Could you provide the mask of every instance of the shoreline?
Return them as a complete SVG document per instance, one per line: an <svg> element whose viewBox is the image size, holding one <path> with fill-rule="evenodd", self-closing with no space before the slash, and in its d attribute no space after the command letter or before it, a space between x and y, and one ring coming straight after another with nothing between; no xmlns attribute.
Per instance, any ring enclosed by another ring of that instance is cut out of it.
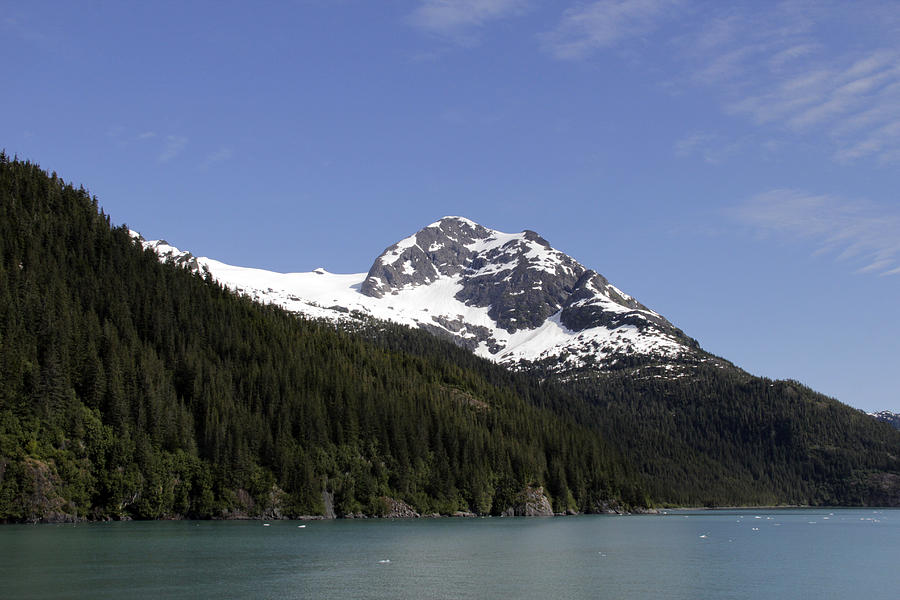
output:
<svg viewBox="0 0 900 600"><path fill-rule="evenodd" d="M67 525L124 522L207 521L251 521L266 522L293 521L304 523L315 521L343 521L366 520L391 521L400 520L407 521L437 519L484 519L527 518L525 519L589 516L666 516L670 513L731 511L804 510L900 510L898 506L821 506L799 505L745 505L722 507L663 507L631 512L562 513L535 515L481 515L473 513L410 515L395 515L373 516L358 515L329 517L322 515L301 515L294 517L248 516L236 516L205 518L194 518L180 515L154 519L115 518L83 519L64 518L56 520L41 519L24 521L12 521L0 522L0 526L7 525Z"/></svg>

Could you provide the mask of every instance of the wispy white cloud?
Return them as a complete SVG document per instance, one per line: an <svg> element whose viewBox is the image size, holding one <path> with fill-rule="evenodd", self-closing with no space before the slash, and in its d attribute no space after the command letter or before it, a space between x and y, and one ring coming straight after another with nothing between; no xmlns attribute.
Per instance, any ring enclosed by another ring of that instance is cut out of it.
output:
<svg viewBox="0 0 900 600"><path fill-rule="evenodd" d="M821 45L817 43L805 43L801 42L774 52L768 60L769 67L773 72L777 72L787 67L793 62L809 56L822 49Z"/></svg>
<svg viewBox="0 0 900 600"><path fill-rule="evenodd" d="M528 0L422 0L417 8L409 15L408 20L411 25L422 30L460 39L469 39L469 33L472 29L481 27L490 22L523 14L528 8L529 4Z"/></svg>
<svg viewBox="0 0 900 600"><path fill-rule="evenodd" d="M816 245L816 254L833 254L836 260L852 264L857 272L884 275L900 274L900 210L862 201L849 200L829 195L815 195L796 190L778 189L755 196L736 208L733 214L738 220L763 232L808 239Z"/></svg>
<svg viewBox="0 0 900 600"><path fill-rule="evenodd" d="M155 138L157 134L152 131L146 131L137 135L136 138L137 140L142 141L151 139Z"/></svg>
<svg viewBox="0 0 900 600"><path fill-rule="evenodd" d="M842 142L842 134L848 132L848 124L856 123L857 128L874 126L888 118L900 117L900 67L897 62L900 57L900 48L896 53L878 49L856 60L844 60L844 65L807 64L801 71L775 85L766 85L763 81L745 98L728 106L731 112L748 114L760 123L778 122L795 131L802 132L811 127L824 127L838 142Z"/></svg>
<svg viewBox="0 0 900 600"><path fill-rule="evenodd" d="M768 135L786 135L809 141L831 153L833 160L841 163L868 160L878 163L894 162L900 154L900 137L894 134L893 124L900 121L900 19L895 3L868 0L862 7L830 0L784 0L768 3L713 3L701 5L690 0L596 0L563 11L554 29L539 36L544 49L559 60L584 60L612 48L628 56L637 51L653 57L655 73L666 72L662 87L674 92L708 90L724 113L769 130Z"/></svg>
<svg viewBox="0 0 900 600"><path fill-rule="evenodd" d="M742 83L744 79L744 64L755 57L760 50L759 46L748 45L736 48L720 50L713 54L713 58L706 60L704 64L696 68L691 74L693 81L704 84L732 83L736 81Z"/></svg>
<svg viewBox="0 0 900 600"><path fill-rule="evenodd" d="M614 46L627 39L645 35L655 30L660 22L668 16L671 10L681 4L680 0L602 0L585 5L568 9L563 14L561 20L555 29L541 35L541 40L545 49L556 58L565 59L582 59L595 50Z"/></svg>
<svg viewBox="0 0 900 600"><path fill-rule="evenodd" d="M33 19L30 19L26 16L5 16L0 22L0 28L19 38L22 41L26 42L42 49L49 50L58 49L59 45L54 39L52 33L41 28L41 26L33 24ZM4 8L11 9L11 6Z"/></svg>
<svg viewBox="0 0 900 600"><path fill-rule="evenodd" d="M216 164L227 161L233 157L234 153L232 148L224 146L214 152L208 155L203 161L200 166L201 169L207 169Z"/></svg>
<svg viewBox="0 0 900 600"><path fill-rule="evenodd" d="M163 149L159 155L157 160L161 163L168 162L175 158L183 152L189 140L187 137L175 135L167 135Z"/></svg>
<svg viewBox="0 0 900 600"><path fill-rule="evenodd" d="M900 119L900 40L884 35L867 44L847 44L844 36L833 33L852 17L845 6L826 3L812 10L803 2L784 2L771 9L729 13L729 36L723 36L715 52L697 52L709 35L702 29L679 39L685 71L681 79L710 88L719 95L727 114L750 117L756 124L776 127L797 136L818 139L831 151L834 160L844 163L869 158L883 163L900 149L900 137L891 137L891 124ZM878 30L879 24L870 22L858 26Z"/></svg>

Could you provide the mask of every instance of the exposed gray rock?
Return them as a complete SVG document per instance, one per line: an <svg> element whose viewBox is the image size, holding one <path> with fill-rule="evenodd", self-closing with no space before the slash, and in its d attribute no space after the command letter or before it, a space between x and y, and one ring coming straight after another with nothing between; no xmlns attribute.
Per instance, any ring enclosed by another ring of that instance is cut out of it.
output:
<svg viewBox="0 0 900 600"><path fill-rule="evenodd" d="M604 501L599 501L592 506L590 512L597 514L625 514L625 511L619 503L615 500L602 500Z"/></svg>
<svg viewBox="0 0 900 600"><path fill-rule="evenodd" d="M481 342L485 342L492 353L495 353L501 349L491 330L487 327L474 325L467 323L460 318L452 320L440 315L435 315L430 318L437 326L427 322L421 323L420 327L436 336L448 339L460 346L473 352Z"/></svg>
<svg viewBox="0 0 900 600"><path fill-rule="evenodd" d="M467 245L490 237L490 230L466 220L450 217L419 231L415 235L389 247L375 261L361 287L362 294L380 298L393 289L411 285L432 283L440 275L456 275L462 272L475 254Z"/></svg>
<svg viewBox="0 0 900 600"><path fill-rule="evenodd" d="M336 516L334 509L333 493L323 489L322 492L322 499L324 507L324 515L326 519L334 519Z"/></svg>
<svg viewBox="0 0 900 600"><path fill-rule="evenodd" d="M524 492L523 506L522 511L524 516L553 516L552 507L546 495L545 495L542 487L533 488L528 486Z"/></svg>
<svg viewBox="0 0 900 600"><path fill-rule="evenodd" d="M26 457L23 461L22 465L28 485L22 490L19 501L28 514L27 521L34 523L70 523L79 521L76 507L61 494L64 483L52 462ZM2 461L5 468L6 459Z"/></svg>
<svg viewBox="0 0 900 600"><path fill-rule="evenodd" d="M381 498L385 503L387 507L387 511L383 516L386 518L419 518L420 514L414 510L412 506L402 501L385 496Z"/></svg>
<svg viewBox="0 0 900 600"><path fill-rule="evenodd" d="M659 514L658 510L654 508L642 507L636 507L632 509L632 514L650 514L654 515Z"/></svg>
<svg viewBox="0 0 900 600"><path fill-rule="evenodd" d="M527 486L519 495L514 506L508 507L502 512L502 516L553 516L554 514L550 502L541 486L535 487Z"/></svg>
<svg viewBox="0 0 900 600"><path fill-rule="evenodd" d="M273 485L266 499L266 505L261 512L261 518L267 520L278 520L286 518L283 513L283 506L287 495L278 485Z"/></svg>
<svg viewBox="0 0 900 600"><path fill-rule="evenodd" d="M570 257L552 248L546 240L529 229L518 235L501 234L460 217L446 217L385 250L374 262L360 290L363 294L379 298L409 287L430 284L442 277L456 277L461 286L455 297L467 305L487 308L489 317L501 328L509 332L539 327L551 316L560 311L560 321L568 329L576 332L600 326L610 329L630 325L642 331L649 328L685 341L689 346L692 341L665 319L611 285L602 275L586 268ZM433 323L421 322L420 326L435 334L442 334L471 351L484 341L492 354L502 350L489 328L475 326L462 320L435 314Z"/></svg>

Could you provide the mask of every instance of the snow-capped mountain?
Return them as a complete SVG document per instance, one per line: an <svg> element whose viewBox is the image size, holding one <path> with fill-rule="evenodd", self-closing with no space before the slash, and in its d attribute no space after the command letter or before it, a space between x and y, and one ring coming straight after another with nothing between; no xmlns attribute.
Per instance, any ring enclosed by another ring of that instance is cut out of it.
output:
<svg viewBox="0 0 900 600"><path fill-rule="evenodd" d="M545 361L560 369L590 366L609 368L626 357L657 359L670 366L673 361L700 357L700 347L667 320L608 282L604 277L557 250L532 230L513 235L489 229L462 217L445 217L384 250L366 274L334 274L320 268L308 273L280 273L228 265L209 258L197 258L162 241L147 241L134 232L134 237L161 257L197 271L209 271L215 279L234 291L309 317L345 320L368 316L421 328L449 338L477 354L503 364Z"/></svg>
<svg viewBox="0 0 900 600"><path fill-rule="evenodd" d="M879 412L867 413L871 416L880 421L885 422L891 425L896 429L900 429L900 413L895 413L887 410L877 411Z"/></svg>

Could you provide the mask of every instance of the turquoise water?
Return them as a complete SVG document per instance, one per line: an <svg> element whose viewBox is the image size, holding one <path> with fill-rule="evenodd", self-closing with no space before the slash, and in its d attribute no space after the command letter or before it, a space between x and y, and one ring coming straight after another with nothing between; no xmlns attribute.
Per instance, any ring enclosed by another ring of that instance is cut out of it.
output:
<svg viewBox="0 0 900 600"><path fill-rule="evenodd" d="M581 516L577 517L343 521L293 522L143 522L0 527L0 598L541 598L732 598L736 599L811 598L897 599L900 593L900 510L809 510L673 512L657 516Z"/></svg>

